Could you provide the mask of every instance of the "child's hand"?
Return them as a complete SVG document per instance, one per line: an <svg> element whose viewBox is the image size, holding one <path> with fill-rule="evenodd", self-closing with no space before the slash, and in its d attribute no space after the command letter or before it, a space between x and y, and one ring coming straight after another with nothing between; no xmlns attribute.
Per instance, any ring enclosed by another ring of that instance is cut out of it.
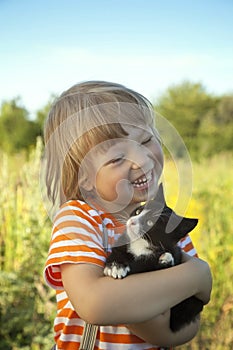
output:
<svg viewBox="0 0 233 350"><path fill-rule="evenodd" d="M208 264L204 261L198 258L194 258L183 252L182 255L182 262L190 265L190 273L192 273L193 279L197 281L197 286L196 284L197 289L197 293L195 293L195 295L198 299L202 300L204 304L208 304L210 300L211 291L212 287L212 278L210 268Z"/></svg>

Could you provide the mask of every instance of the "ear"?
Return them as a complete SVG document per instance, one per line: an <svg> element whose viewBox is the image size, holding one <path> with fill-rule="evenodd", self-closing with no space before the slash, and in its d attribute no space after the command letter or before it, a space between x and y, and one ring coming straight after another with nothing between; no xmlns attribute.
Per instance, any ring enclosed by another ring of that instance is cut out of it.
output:
<svg viewBox="0 0 233 350"><path fill-rule="evenodd" d="M175 229L173 233L173 237L176 241L177 242L182 238L184 237L195 228L198 222L198 219L192 218L182 218L180 217L181 220Z"/></svg>
<svg viewBox="0 0 233 350"><path fill-rule="evenodd" d="M79 182L79 187L82 188L86 191L91 191L93 188L94 187L92 181L90 180L92 179L86 176L82 175L81 175L78 180Z"/></svg>

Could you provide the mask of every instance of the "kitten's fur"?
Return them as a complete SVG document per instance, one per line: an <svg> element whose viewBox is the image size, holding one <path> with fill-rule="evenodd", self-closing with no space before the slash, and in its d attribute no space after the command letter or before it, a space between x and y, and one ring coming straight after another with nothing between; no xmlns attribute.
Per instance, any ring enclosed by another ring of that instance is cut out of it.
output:
<svg viewBox="0 0 233 350"><path fill-rule="evenodd" d="M126 231L119 239L107 259L104 274L116 278L124 278L126 275L167 268L181 263L181 248L176 244L179 240L187 235L197 224L198 220L181 217L177 215L174 211L167 206L164 197L163 188L161 183L155 199L148 202L133 212L126 225ZM175 306L171 309L170 326L171 330L175 332L181 329L184 325L194 321L197 315L202 311L203 307L202 301L193 296L187 299Z"/></svg>

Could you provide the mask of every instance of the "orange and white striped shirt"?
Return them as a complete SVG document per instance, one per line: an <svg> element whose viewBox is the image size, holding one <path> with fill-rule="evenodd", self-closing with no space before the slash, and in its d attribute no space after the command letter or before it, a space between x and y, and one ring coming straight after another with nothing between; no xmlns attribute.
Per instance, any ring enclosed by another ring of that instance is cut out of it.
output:
<svg viewBox="0 0 233 350"><path fill-rule="evenodd" d="M103 241L103 224L108 234L108 241L109 247L118 238L122 229L112 216L95 210L84 202L77 200L72 200L64 204L59 210L54 222L50 247L44 273L47 284L56 290L57 308L57 314L54 323L55 340L58 350L78 350L83 332L84 322L75 311L63 287L60 268L61 264L66 263L85 263L94 264L103 267L105 266L106 254ZM160 348L144 342L144 341L131 333L128 328L122 325L116 326L101 326L99 327L95 344L95 350L154 350ZM188 235L180 244L181 248L191 255L197 254ZM119 233L115 234L117 229L119 229Z"/></svg>

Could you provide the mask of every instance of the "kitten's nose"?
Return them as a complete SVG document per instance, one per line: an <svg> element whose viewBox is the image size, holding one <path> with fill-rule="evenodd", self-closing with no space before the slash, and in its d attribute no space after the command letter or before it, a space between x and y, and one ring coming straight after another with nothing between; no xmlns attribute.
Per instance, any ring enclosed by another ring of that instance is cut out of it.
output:
<svg viewBox="0 0 233 350"><path fill-rule="evenodd" d="M137 238L140 231L140 226L138 218L134 217L130 217L127 222L127 233L130 239L133 240Z"/></svg>
<svg viewBox="0 0 233 350"><path fill-rule="evenodd" d="M129 224L131 225L135 225L136 224L136 220L135 222L134 218L130 218L132 219L129 219Z"/></svg>
<svg viewBox="0 0 233 350"><path fill-rule="evenodd" d="M131 217L131 219L130 217L127 224L130 226L138 225L137 224L137 219L135 217Z"/></svg>

